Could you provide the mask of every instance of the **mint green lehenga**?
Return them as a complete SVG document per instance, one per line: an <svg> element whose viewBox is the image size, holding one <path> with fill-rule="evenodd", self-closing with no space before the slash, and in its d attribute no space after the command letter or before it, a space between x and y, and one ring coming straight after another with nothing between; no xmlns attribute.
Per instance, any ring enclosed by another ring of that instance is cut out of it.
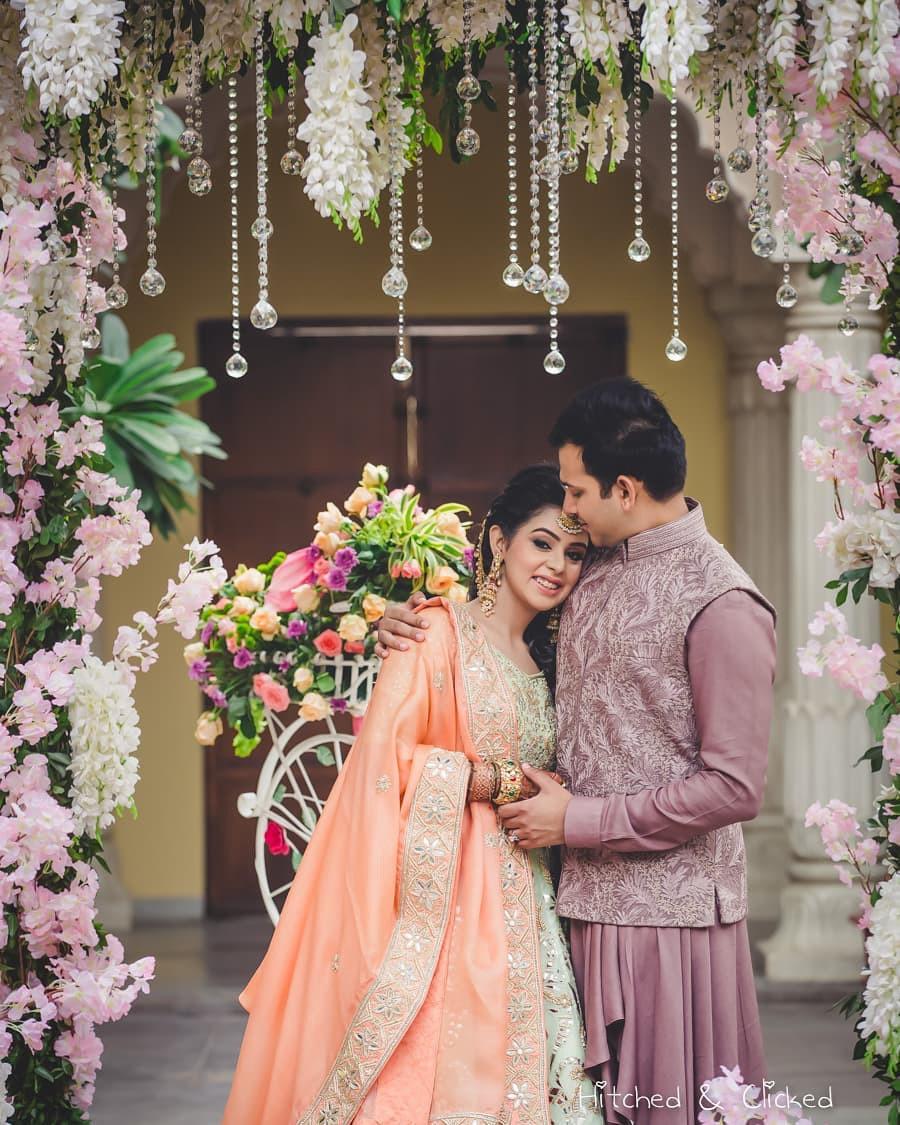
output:
<svg viewBox="0 0 900 1125"><path fill-rule="evenodd" d="M549 867L549 848L539 848L529 852L538 914L543 976L543 1002L547 1041L550 1117L553 1125L598 1125L604 1120L598 1107L599 1095L584 1070L585 1044L584 1028L564 925L557 914L554 888ZM500 669L510 688L515 704L521 760L539 769L554 771L556 759L555 715L551 695L543 673L528 675L499 650L494 649Z"/></svg>

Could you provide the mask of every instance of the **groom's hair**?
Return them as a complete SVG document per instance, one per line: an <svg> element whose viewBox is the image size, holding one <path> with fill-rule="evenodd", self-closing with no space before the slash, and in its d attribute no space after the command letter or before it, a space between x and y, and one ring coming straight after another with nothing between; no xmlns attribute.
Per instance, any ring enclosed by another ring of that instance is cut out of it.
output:
<svg viewBox="0 0 900 1125"><path fill-rule="evenodd" d="M599 481L603 496L608 496L618 476L629 476L641 481L652 498L659 501L667 500L683 490L686 476L685 439L658 396L640 383L628 377L619 377L603 381L581 390L560 415L550 435L550 441L557 449L569 443L580 448L586 470Z"/></svg>

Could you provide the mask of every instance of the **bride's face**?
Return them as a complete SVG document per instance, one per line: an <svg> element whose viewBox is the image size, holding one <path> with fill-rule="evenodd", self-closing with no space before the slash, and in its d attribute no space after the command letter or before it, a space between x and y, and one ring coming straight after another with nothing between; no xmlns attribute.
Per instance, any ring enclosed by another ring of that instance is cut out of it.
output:
<svg viewBox="0 0 900 1125"><path fill-rule="evenodd" d="M504 542L500 529L496 525L490 529L493 552L501 551L504 563L502 582L513 596L539 613L554 609L565 601L579 578L589 541L586 533L570 534L560 529L557 521L563 510L554 506L540 510L515 532L508 543Z"/></svg>

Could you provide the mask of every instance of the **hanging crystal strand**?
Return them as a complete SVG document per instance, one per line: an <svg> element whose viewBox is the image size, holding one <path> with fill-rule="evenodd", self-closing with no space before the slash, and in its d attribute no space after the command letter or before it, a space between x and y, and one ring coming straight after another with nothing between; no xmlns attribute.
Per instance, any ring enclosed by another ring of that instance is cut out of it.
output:
<svg viewBox="0 0 900 1125"><path fill-rule="evenodd" d="M502 280L508 287L515 288L521 286L525 275L524 271L518 260L517 149L516 138L517 122L517 85L513 55L510 51L507 57L508 69L507 112L508 121L507 150L508 183L507 192L509 233L509 256L508 263L502 273Z"/></svg>
<svg viewBox="0 0 900 1125"><path fill-rule="evenodd" d="M713 115L714 137L712 177L706 186L705 193L708 200L714 203L724 202L729 194L729 187L722 175L721 134L721 99L720 65L721 45L719 35L719 3L714 3L714 23L712 53L713 77Z"/></svg>
<svg viewBox="0 0 900 1125"><path fill-rule="evenodd" d="M559 230L559 85L559 45L557 33L557 0L545 0L545 84L549 133L547 148L547 158L549 166L547 215L548 219L548 260L549 274L543 293L550 307L549 318L549 350L543 361L545 371L549 374L559 374L565 369L565 360L558 346L558 306L569 298L569 286L559 270L560 247Z"/></svg>
<svg viewBox="0 0 900 1125"><path fill-rule="evenodd" d="M727 158L728 169L736 173L744 173L750 170L753 162L751 155L746 146L744 101L745 97L745 77L743 68L739 68L736 78L737 84L736 109L738 136L737 145L729 154Z"/></svg>
<svg viewBox="0 0 900 1125"><path fill-rule="evenodd" d="M528 42L529 156L529 183L531 232L530 255L531 263L524 276L523 285L528 292L534 294L542 293L547 281L547 275L540 263L540 181L538 151L539 127L537 46L539 31L537 20L536 0L528 0Z"/></svg>
<svg viewBox="0 0 900 1125"><path fill-rule="evenodd" d="M678 125L676 92L673 86L670 104L670 165L671 187L671 259L672 281L672 335L665 349L666 357L673 362L681 362L687 356L687 346L680 337L679 280L678 173Z"/></svg>
<svg viewBox="0 0 900 1125"><path fill-rule="evenodd" d="M232 354L225 363L226 374L234 378L241 378L247 373L248 365L240 350L239 255L238 196L238 130L237 73L230 72L227 79L227 117L229 156L230 223L231 247L231 286Z"/></svg>
<svg viewBox="0 0 900 1125"><path fill-rule="evenodd" d="M474 156L480 150L480 137L472 126L472 104L480 98L481 88L479 80L473 75L471 61L473 0L463 0L463 66L464 72L457 85L457 94L464 104L463 125L456 137L456 147L462 156Z"/></svg>
<svg viewBox="0 0 900 1125"><path fill-rule="evenodd" d="M403 181L403 128L400 115L402 110L401 96L401 68L397 58L397 31L395 18L389 14L387 22L386 45L389 87L388 145L390 185L390 227L389 232L390 254L390 266L382 280L382 288L385 294L398 300L397 355L391 366L391 375L398 382L408 381L413 373L413 365L406 355L405 336L405 304L403 300L408 283L404 270L404 251L402 205Z"/></svg>
<svg viewBox="0 0 900 1125"><path fill-rule="evenodd" d="M301 174L303 159L296 147L296 87L297 83L296 68L294 64L290 62L288 81L288 133L287 148L281 158L280 165L282 172L287 175L294 176Z"/></svg>
<svg viewBox="0 0 900 1125"><path fill-rule="evenodd" d="M202 149L202 141L201 136L195 125L195 111L197 94L198 48L192 41L189 49L188 76L188 88L185 109L185 126L178 139L179 146L190 156L198 155Z"/></svg>
<svg viewBox="0 0 900 1125"><path fill-rule="evenodd" d="M415 137L416 209L417 223L409 237L409 243L412 249L418 252L423 252L432 246L432 236L424 223L424 170L423 166L425 145L424 141L426 120L423 88L420 81L416 100ZM416 68L416 75L423 75L425 63L422 45L419 41L416 46L417 63Z"/></svg>
<svg viewBox="0 0 900 1125"><path fill-rule="evenodd" d="M842 155L842 168L841 189L844 199L847 213L845 229L836 238L837 249L840 253L851 256L859 254L864 248L865 244L864 240L854 226L855 210L853 195L853 169L854 135L852 121L848 118L841 127ZM852 310L853 298L849 293L844 299L844 314L838 322L838 329L846 336L851 336L860 325ZM845 268L848 274L856 268L853 263L848 263Z"/></svg>
<svg viewBox="0 0 900 1125"><path fill-rule="evenodd" d="M192 128L182 133L182 146L193 154L187 168L187 179L189 190L197 196L204 196L209 193L212 187L212 172L210 164L202 155L203 142L202 137L202 103L200 95L201 80L200 71L200 46L192 43L190 87L190 105L192 102ZM190 147L183 142L186 135Z"/></svg>
<svg viewBox="0 0 900 1125"><path fill-rule="evenodd" d="M257 215L251 226L251 234L258 242L258 299L250 314L251 325L261 330L271 329L277 322L277 312L268 299L268 244L273 232L273 225L267 214L268 161L267 156L267 120L265 110L265 80L263 42L263 14L261 0L255 0L254 11L255 28L254 51L256 106L257 205Z"/></svg>
<svg viewBox="0 0 900 1125"><path fill-rule="evenodd" d="M113 248L112 271L112 281L106 292L107 309L116 310L126 307L128 301L128 293L122 285L120 279L120 253L114 244ZM108 171L111 185L110 190L110 198L113 217L114 240L119 228L119 223L117 218L118 206L118 185L116 180L118 159L115 127L112 127L110 141L110 149L112 153L111 164Z"/></svg>
<svg viewBox="0 0 900 1125"><path fill-rule="evenodd" d="M576 69L576 62L571 52L568 37L560 30L559 36L561 48L562 67L560 81L560 148L558 157L561 174L571 174L577 171L579 162L577 152L574 147L572 118L573 104L571 97L571 87Z"/></svg>
<svg viewBox="0 0 900 1125"><path fill-rule="evenodd" d="M776 292L776 302L780 308L791 309L798 303L798 292L791 283L790 264L788 248L789 240L789 233L786 224L782 232L782 280Z"/></svg>
<svg viewBox="0 0 900 1125"><path fill-rule="evenodd" d="M632 139L634 154L634 180L633 193L634 221L633 238L628 247L627 252L629 259L637 263L647 262L651 254L651 248L644 235L643 226L643 191L641 133L642 117L640 69L641 65L641 53L639 35L635 36L636 58L632 96Z"/></svg>
<svg viewBox="0 0 900 1125"><path fill-rule="evenodd" d="M750 205L750 216L748 224L754 233L751 242L752 252L760 257L769 258L777 248L777 241L771 230L771 210L768 185L768 170L766 160L766 132L768 105L766 48L768 23L767 0L760 0L758 11L756 68L757 96L755 128L756 154L756 194Z"/></svg>
<svg viewBox="0 0 900 1125"><path fill-rule="evenodd" d="M92 269L91 262L91 243L89 223L94 214L86 206L84 212L83 226L81 236L82 249L85 262L85 294L82 312L82 319L85 325L81 334L81 343L84 348L92 350L100 346L102 338L96 317L90 306L90 294Z"/></svg>
<svg viewBox="0 0 900 1125"><path fill-rule="evenodd" d="M145 0L143 11L143 33L144 41L143 74L145 90L147 119L147 134L145 154L146 165L145 173L147 238L147 267L139 281L141 292L148 296L157 296L163 293L166 284L165 279L157 267L156 255L157 245L156 172L157 127L154 94L154 6L149 0Z"/></svg>

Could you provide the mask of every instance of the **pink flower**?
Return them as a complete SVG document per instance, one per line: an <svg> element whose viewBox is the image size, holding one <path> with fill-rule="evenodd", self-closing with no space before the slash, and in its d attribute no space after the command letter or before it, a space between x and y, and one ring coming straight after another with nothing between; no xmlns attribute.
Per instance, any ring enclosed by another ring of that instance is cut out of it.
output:
<svg viewBox="0 0 900 1125"><path fill-rule="evenodd" d="M900 773L900 714L893 714L885 727L883 735L883 757L893 775ZM894 824L900 824L899 820Z"/></svg>
<svg viewBox="0 0 900 1125"><path fill-rule="evenodd" d="M403 562L400 573L403 578L410 579L419 579L422 575L422 570L420 564L415 560L408 560Z"/></svg>
<svg viewBox="0 0 900 1125"><path fill-rule="evenodd" d="M268 820L264 838L266 846L272 855L289 855L292 849L288 843L284 832L280 824L274 821Z"/></svg>
<svg viewBox="0 0 900 1125"><path fill-rule="evenodd" d="M294 588L311 583L315 559L312 548L307 547L289 554L274 572L265 597L265 604L270 605L279 612L291 612L296 608L291 592Z"/></svg>
<svg viewBox="0 0 900 1125"><path fill-rule="evenodd" d="M285 710L290 703L288 690L282 685L278 683L267 673L259 673L253 676L253 690L272 711L279 712Z"/></svg>
<svg viewBox="0 0 900 1125"><path fill-rule="evenodd" d="M885 653L878 643L868 647L847 633L847 622L843 613L833 605L826 605L814 618L808 627L812 637L822 637L828 629L836 634L825 643L813 639L798 650L798 660L803 675L820 678L826 670L839 684L870 704L889 684L881 669Z"/></svg>
<svg viewBox="0 0 900 1125"><path fill-rule="evenodd" d="M330 629L322 632L313 641L315 647L319 652L328 657L336 657L342 650L342 640L336 631Z"/></svg>

